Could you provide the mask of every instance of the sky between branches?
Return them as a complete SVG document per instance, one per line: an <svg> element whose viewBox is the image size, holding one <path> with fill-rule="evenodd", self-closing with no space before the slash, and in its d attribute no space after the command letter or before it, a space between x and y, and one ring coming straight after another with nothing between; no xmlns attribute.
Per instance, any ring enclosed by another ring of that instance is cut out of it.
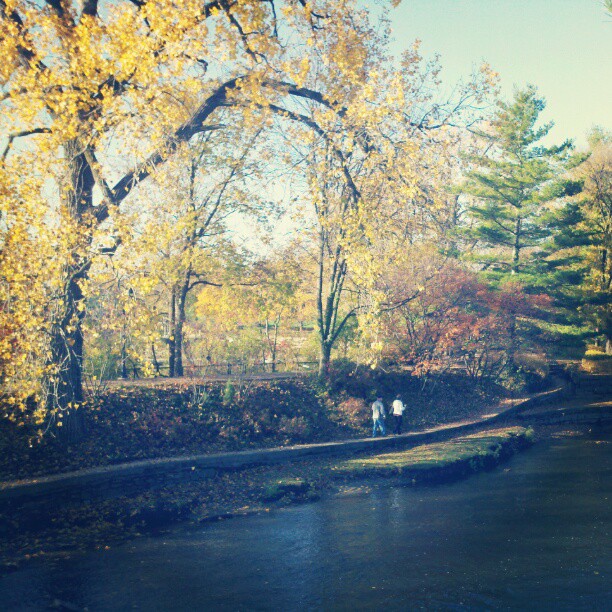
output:
<svg viewBox="0 0 612 612"><path fill-rule="evenodd" d="M440 52L444 83L449 87L483 61L487 61L501 75L502 95L506 99L512 96L513 85L524 86L527 82L536 85L549 104L542 116L543 121L554 120L555 125L548 138L552 144L571 137L580 148L586 145L586 132L596 124L610 129L612 122L612 19L604 10L602 0L405 0L390 13L393 31L393 52L398 53L416 38L422 39L422 50L426 57ZM374 1L366 1L365 5L374 5Z"/></svg>

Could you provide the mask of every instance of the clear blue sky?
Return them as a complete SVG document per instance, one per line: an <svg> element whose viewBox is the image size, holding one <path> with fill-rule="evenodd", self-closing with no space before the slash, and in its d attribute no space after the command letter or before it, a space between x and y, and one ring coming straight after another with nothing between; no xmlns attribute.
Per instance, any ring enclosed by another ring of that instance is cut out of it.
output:
<svg viewBox="0 0 612 612"><path fill-rule="evenodd" d="M548 102L542 117L545 121L554 120L555 126L548 137L551 142L559 142L567 138L573 138L578 146L584 146L586 133L595 124L612 130L612 18L605 13L601 0L403 0L399 7L390 12L395 42L393 48L397 53L418 37L423 41L422 50L426 57L440 52L445 84L450 85L470 73L473 67L486 61L501 75L502 95L507 98L511 97L514 85L535 84Z"/></svg>

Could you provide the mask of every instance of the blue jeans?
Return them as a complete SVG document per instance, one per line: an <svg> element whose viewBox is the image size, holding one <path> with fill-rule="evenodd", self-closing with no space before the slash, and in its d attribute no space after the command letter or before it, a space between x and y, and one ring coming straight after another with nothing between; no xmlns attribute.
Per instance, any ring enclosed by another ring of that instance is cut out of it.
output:
<svg viewBox="0 0 612 612"><path fill-rule="evenodd" d="M373 419L373 426L372 437L376 437L377 428L380 428L381 434L381 435L385 436L386 432L384 420L380 417Z"/></svg>

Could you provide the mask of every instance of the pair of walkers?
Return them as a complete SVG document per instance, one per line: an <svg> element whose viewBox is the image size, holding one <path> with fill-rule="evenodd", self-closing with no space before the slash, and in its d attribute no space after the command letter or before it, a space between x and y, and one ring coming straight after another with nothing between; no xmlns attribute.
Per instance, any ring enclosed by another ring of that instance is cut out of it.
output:
<svg viewBox="0 0 612 612"><path fill-rule="evenodd" d="M386 415L382 397L378 397L372 405L373 428L372 437L376 437L377 431L380 430L382 436L386 436L386 430L384 419ZM397 395L396 399L392 402L391 413L394 419L394 434L401 435L402 422L405 406L401 400L401 396Z"/></svg>

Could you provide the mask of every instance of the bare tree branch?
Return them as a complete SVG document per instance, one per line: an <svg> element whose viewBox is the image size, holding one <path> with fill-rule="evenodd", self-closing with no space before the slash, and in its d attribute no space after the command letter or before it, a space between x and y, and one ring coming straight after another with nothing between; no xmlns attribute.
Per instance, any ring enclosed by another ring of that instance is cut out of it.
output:
<svg viewBox="0 0 612 612"><path fill-rule="evenodd" d="M14 140L18 138L32 135L45 133L49 133L52 131L48 128L36 128L29 130L24 130L10 134L9 134L7 138L7 142L0 158L0 161L4 162L9 152L11 147Z"/></svg>

